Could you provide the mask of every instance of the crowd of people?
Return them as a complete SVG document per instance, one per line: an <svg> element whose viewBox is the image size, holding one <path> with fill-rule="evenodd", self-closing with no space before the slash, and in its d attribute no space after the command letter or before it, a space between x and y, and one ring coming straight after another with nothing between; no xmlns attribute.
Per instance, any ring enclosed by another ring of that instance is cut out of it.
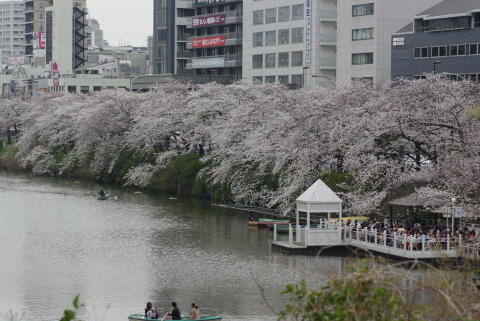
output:
<svg viewBox="0 0 480 321"><path fill-rule="evenodd" d="M168 312L161 320L182 320L181 313L176 302L171 303L172 308L171 312ZM145 319L156 320L160 318L160 316L157 309L153 306L151 302L147 302L145 309ZM194 303L191 304L191 309L189 317L186 319L191 320L197 320L201 319L200 314L199 306Z"/></svg>
<svg viewBox="0 0 480 321"><path fill-rule="evenodd" d="M348 236L354 239L358 239L372 243L383 244L392 247L401 248L414 251L425 250L447 249L449 240L451 247L460 243L467 243L480 247L480 234L473 229L464 228L458 229L453 233L447 228L443 226L432 224L422 224L418 222L408 225L403 225L398 222L391 224L386 224L375 221L356 222L347 220L346 223Z"/></svg>

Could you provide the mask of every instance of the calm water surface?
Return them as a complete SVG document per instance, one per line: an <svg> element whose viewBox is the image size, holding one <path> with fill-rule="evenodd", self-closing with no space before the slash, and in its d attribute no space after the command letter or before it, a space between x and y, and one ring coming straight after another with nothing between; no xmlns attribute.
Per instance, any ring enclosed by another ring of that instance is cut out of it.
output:
<svg viewBox="0 0 480 321"><path fill-rule="evenodd" d="M89 320L104 321L125 320L129 313L141 313L146 301L151 301L163 312L174 299L185 313L191 302L196 302L206 314L208 308L222 314L226 320L275 320L274 316L264 304L254 277L264 289L268 301L277 309L286 303L286 297L279 294L286 284L306 278L312 282L321 283L330 275L342 272L346 263L344 258L289 256L270 252L271 233L248 228L246 213L212 206L207 202L189 199L172 200L163 196L142 194L108 187L107 192L118 200L97 201L93 196L101 187L93 184L63 179L34 177L29 175L0 172L0 314L12 309L25 312L25 321L58 320L77 293L88 306L82 317Z"/></svg>

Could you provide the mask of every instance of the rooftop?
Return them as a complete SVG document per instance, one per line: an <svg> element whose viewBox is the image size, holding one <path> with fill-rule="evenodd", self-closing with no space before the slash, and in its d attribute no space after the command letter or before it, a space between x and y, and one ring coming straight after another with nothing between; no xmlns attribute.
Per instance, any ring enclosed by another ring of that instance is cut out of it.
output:
<svg viewBox="0 0 480 321"><path fill-rule="evenodd" d="M429 20L432 19L436 19L444 17L467 16L471 15L473 11L474 12L480 12L480 0L446 0L416 15L417 17L422 18Z"/></svg>

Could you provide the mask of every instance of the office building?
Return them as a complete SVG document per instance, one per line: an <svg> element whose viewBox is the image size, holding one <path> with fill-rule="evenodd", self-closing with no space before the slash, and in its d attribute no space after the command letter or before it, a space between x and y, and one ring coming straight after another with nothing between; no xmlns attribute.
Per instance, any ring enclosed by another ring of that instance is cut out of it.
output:
<svg viewBox="0 0 480 321"><path fill-rule="evenodd" d="M244 0L243 49L243 79L257 83L274 83L313 86L331 86L335 84L336 72L337 2L333 0L265 0L261 1L251 0Z"/></svg>
<svg viewBox="0 0 480 321"><path fill-rule="evenodd" d="M193 36L187 39L186 48L193 51L193 57L187 63L186 68L194 71L194 75L206 75L229 76L240 80L242 76L242 53L243 21L243 1L239 0L227 0L223 1L217 0L193 0L190 5L194 10L194 14L189 25L193 30Z"/></svg>
<svg viewBox="0 0 480 321"><path fill-rule="evenodd" d="M86 60L85 54L86 46L86 34L87 17L86 0L54 0L53 6L46 8L45 12L46 18L46 63L54 66L55 71L61 74L73 74L78 69L83 68Z"/></svg>
<svg viewBox="0 0 480 321"><path fill-rule="evenodd" d="M207 75L227 76L241 78L242 28L242 0L154 0L154 22L153 55L152 63L154 73L159 74L165 73L170 74L198 76Z"/></svg>
<svg viewBox="0 0 480 321"><path fill-rule="evenodd" d="M187 59L191 57L193 53L187 50L186 45L188 37L193 35L192 31L187 29L187 25L189 21L189 17L193 16L192 0L154 0L154 32L152 46L153 55L152 58L152 69L155 74L187 74L192 72L186 70Z"/></svg>
<svg viewBox="0 0 480 321"><path fill-rule="evenodd" d="M25 49L26 63L41 67L45 66L45 58L44 49L41 44L44 36L46 39L45 26L45 9L53 4L53 0L24 0L25 8Z"/></svg>
<svg viewBox="0 0 480 321"><path fill-rule="evenodd" d="M480 81L480 0L446 0L412 17L412 22L392 36L392 79L407 78L424 78L426 74L434 72L445 74L454 79Z"/></svg>
<svg viewBox="0 0 480 321"><path fill-rule="evenodd" d="M338 16L337 63L337 85L341 87L350 85L354 81L364 81L379 87L391 80L391 38L394 33L409 23L415 14L441 2L440 0L343 0L338 2L337 11Z"/></svg>
<svg viewBox="0 0 480 321"><path fill-rule="evenodd" d="M23 1L2 1L0 4L0 52L2 58L17 57L24 56L25 52L24 24L25 18Z"/></svg>

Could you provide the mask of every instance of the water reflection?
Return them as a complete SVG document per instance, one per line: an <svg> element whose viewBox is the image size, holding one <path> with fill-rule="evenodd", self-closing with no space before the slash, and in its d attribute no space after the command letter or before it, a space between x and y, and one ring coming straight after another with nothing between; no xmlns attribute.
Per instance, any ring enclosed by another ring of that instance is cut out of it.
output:
<svg viewBox="0 0 480 321"><path fill-rule="evenodd" d="M126 320L127 314L141 311L146 301L150 300L163 312L174 299L186 312L190 302L197 302L201 308L217 310L230 320L275 320L274 316L263 303L255 278L264 289L269 302L278 309L287 301L279 294L287 283L304 279L321 284L330 275L342 272L349 258L287 256L270 251L271 232L247 229L247 216L233 210L212 206L207 202L191 199L171 200L166 197L143 194L112 188L106 192L119 200L97 201L93 195L101 188L94 184L55 178L40 178L27 175L0 173L0 293L0 311L25 309L29 320L56 320L78 292L91 308L85 318L93 319L92 314L100 321L105 307L110 304L105 320Z"/></svg>

